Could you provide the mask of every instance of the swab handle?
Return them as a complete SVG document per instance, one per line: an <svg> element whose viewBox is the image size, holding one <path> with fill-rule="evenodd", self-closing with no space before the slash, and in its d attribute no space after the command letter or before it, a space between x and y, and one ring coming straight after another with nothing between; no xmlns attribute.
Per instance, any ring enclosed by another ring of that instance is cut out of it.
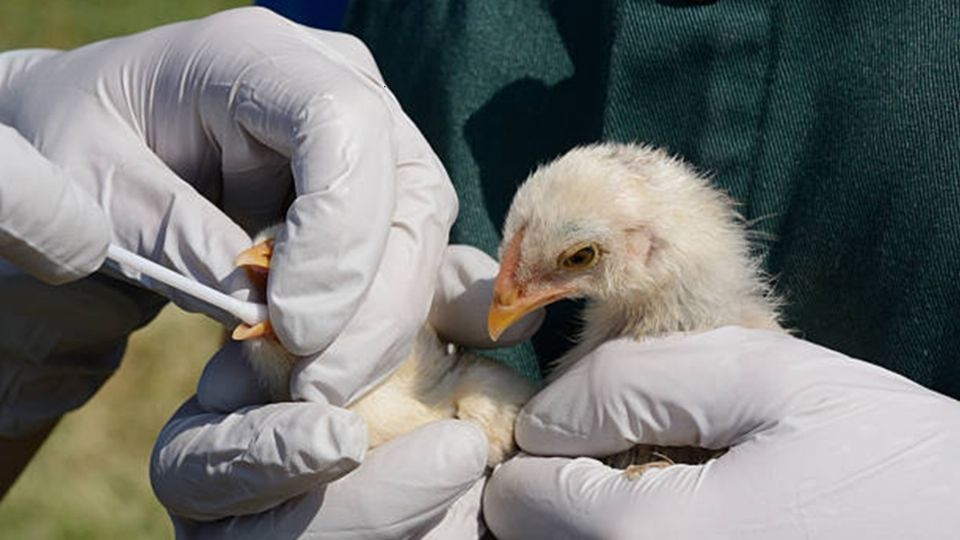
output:
<svg viewBox="0 0 960 540"><path fill-rule="evenodd" d="M267 305L238 300L222 292L195 281L141 256L115 245L108 245L107 258L117 263L136 270L142 274L225 311L233 315L248 325L254 325L268 319Z"/></svg>

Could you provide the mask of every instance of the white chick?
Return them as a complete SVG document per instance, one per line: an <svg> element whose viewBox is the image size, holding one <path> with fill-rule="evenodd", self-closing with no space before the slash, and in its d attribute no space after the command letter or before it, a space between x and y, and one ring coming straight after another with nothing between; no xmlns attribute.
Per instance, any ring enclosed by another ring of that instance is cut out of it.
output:
<svg viewBox="0 0 960 540"><path fill-rule="evenodd" d="M487 325L493 339L529 311L564 298L585 298L588 302L582 315L583 327L576 346L558 360L550 377L556 378L604 341L620 337L645 338L680 332L694 332L730 325L780 330L777 301L751 250L743 220L735 210L733 201L682 161L650 147L626 144L603 144L577 148L534 172L517 192L507 216L500 253L502 261ZM699 461L715 452L679 452L658 448L641 447L608 463L620 465L649 461L660 455L685 461ZM632 477L646 469L642 466L627 469Z"/></svg>
<svg viewBox="0 0 960 540"><path fill-rule="evenodd" d="M535 391L533 384L513 370L495 361L473 354L453 350L441 341L429 326L425 325L420 331L410 355L389 378L347 407L365 419L368 430L370 446L375 447L427 423L442 419L457 418L477 423L486 434L488 442L488 466L495 466L515 452L513 429L516 416ZM241 324L233 333L234 339L245 340L245 355L274 401L289 400L289 379L292 368L300 358L286 351L272 334L268 321L252 327ZM272 240L280 231L281 224L267 229L257 236L254 247L241 254L236 262L248 270L254 282L261 288L265 287L272 250Z"/></svg>
<svg viewBox="0 0 960 540"><path fill-rule="evenodd" d="M558 361L551 375L555 378L604 341L626 335L638 340L677 332L695 332L730 324L779 330L778 303L751 252L746 231L732 201L689 166L662 151L639 145L606 144L577 148L533 173L517 192L505 223L500 266L487 326L493 339L530 311L564 298L588 298L578 344ZM477 421L490 440L488 463L494 465L514 452L513 423L519 410L535 391L530 383L505 366L476 355L451 353L428 326L422 329L410 357L391 377L348 407L366 419L373 447L428 422L448 417ZM288 374L298 358L286 352L270 334L269 323L252 328L240 325L233 337L251 340L246 348L249 360L275 399L288 399ZM641 446L606 461L616 466L626 466L631 478L666 460L700 461L716 453L699 449L669 449ZM237 262L266 276L275 227L260 234L257 245L240 256Z"/></svg>

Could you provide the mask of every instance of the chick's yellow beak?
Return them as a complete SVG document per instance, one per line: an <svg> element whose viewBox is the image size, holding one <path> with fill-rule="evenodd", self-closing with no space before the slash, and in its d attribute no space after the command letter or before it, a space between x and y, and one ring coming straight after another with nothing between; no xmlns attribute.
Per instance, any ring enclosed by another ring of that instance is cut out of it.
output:
<svg viewBox="0 0 960 540"><path fill-rule="evenodd" d="M267 278L273 253L273 239L268 239L249 248L240 253L235 260L236 266L244 268L254 288L259 291L261 297L266 297L266 290ZM259 338L269 338L274 337L273 329L269 321L263 321L252 326L241 322L234 329L231 335L232 339L239 341L249 340Z"/></svg>
<svg viewBox="0 0 960 540"><path fill-rule="evenodd" d="M511 326L525 314L530 310L525 310L514 302L501 303L500 296L496 292L488 314L488 333L492 341L497 341L504 331ZM516 289L510 289L506 294L515 299L518 295Z"/></svg>
<svg viewBox="0 0 960 540"><path fill-rule="evenodd" d="M528 313L562 298L569 297L573 291L570 287L534 282L523 285L519 284L516 277L521 256L520 247L523 235L522 229L510 242L504 252L499 272L495 282L493 300L488 315L488 334L493 341L497 341L506 330Z"/></svg>
<svg viewBox="0 0 960 540"><path fill-rule="evenodd" d="M270 263L273 253L273 240L269 239L257 244L245 250L239 254L235 260L235 265L239 267L243 267L255 272L266 273L270 267Z"/></svg>
<svg viewBox="0 0 960 540"><path fill-rule="evenodd" d="M539 308L558 300L570 296L571 290L563 287L546 288L534 294L524 294L516 288L507 286L501 287L498 279L493 301L488 314L488 334L493 341L497 341L504 332L520 319Z"/></svg>

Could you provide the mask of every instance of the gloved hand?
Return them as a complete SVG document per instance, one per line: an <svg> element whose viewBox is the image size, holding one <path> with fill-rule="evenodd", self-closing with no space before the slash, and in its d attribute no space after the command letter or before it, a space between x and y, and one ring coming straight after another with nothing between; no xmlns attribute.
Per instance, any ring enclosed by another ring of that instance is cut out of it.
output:
<svg viewBox="0 0 960 540"><path fill-rule="evenodd" d="M46 158L62 167L102 207L112 225L112 241L200 281L246 299L251 293L245 274L234 270L234 256L251 245L248 233L286 217L286 234L277 239L268 295L274 329L288 349L302 353L326 350L321 367L295 380L294 397L341 405L385 376L404 358L428 310L439 261L456 208L455 195L438 160L386 88L367 50L353 37L303 28L260 8L235 10L69 51L29 50L0 53L0 122L13 127ZM19 438L85 402L118 363L127 332L146 323L158 310L157 302L124 286L111 293L109 281L97 277L75 284L75 294L43 289L43 313L22 313L5 304L0 317L11 331L0 334L0 347L21 353L0 361L0 435ZM232 325L234 319L122 267L122 273L192 309L204 311ZM25 280L0 262L4 288L20 291ZM98 305L98 318L89 317L91 300Z"/></svg>
<svg viewBox="0 0 960 540"><path fill-rule="evenodd" d="M487 445L483 432L470 423L453 420L431 424L377 448L364 457L367 444L365 424L356 414L324 402L299 402L256 405L266 400L234 342L221 350L207 366L194 399L185 404L163 430L154 451L150 475L158 498L172 513L179 534L186 537L219 538L405 538L426 536L437 539L478 537L481 531L478 521ZM486 334L485 310L476 308L478 299L489 303L498 264L481 252L461 245L446 249L429 321L441 334L475 346L493 346ZM530 315L500 341L517 342L535 332L543 317L542 311Z"/></svg>
<svg viewBox="0 0 960 540"><path fill-rule="evenodd" d="M960 523L954 504L960 491L960 404L890 372L787 335L731 327L694 335L669 337L642 343L622 339L604 345L530 401L518 420L517 441L527 453L551 456L601 456L623 451L635 443L731 448L726 454L701 466L676 465L648 471L634 481L590 458L521 456L506 463L493 474L484 497L484 515L497 538L632 538L756 538L761 539L956 538Z"/></svg>
<svg viewBox="0 0 960 540"><path fill-rule="evenodd" d="M11 128L0 123L0 256L47 283L59 284L81 278L97 270L103 261L110 238L110 230L106 217L91 197L75 185L67 173L49 162Z"/></svg>
<svg viewBox="0 0 960 540"><path fill-rule="evenodd" d="M355 394L373 375L390 369L402 359L427 311L437 268L457 206L455 194L436 156L387 90L368 51L352 36L308 29L259 8L244 8L68 51L16 51L0 55L0 121L15 128L48 159L62 167L100 204L112 224L113 241L204 283L245 298L251 293L244 274L234 270L234 257L251 243L247 233L285 218L287 229L277 240L268 292L272 326L286 348L301 355L316 353L339 341L324 361L324 380L338 389L333 402ZM205 311L232 324L232 318L145 278L140 281L190 309ZM129 278L140 278L133 270L120 268Z"/></svg>
<svg viewBox="0 0 960 540"><path fill-rule="evenodd" d="M16 440L50 428L57 418L87 401L119 365L127 335L154 316L161 306L155 295L97 277L80 279L101 267L111 235L109 222L97 202L77 184L70 173L47 160L15 130L0 123L0 299L0 403L0 438ZM5 460L0 469L0 493L26 462Z"/></svg>

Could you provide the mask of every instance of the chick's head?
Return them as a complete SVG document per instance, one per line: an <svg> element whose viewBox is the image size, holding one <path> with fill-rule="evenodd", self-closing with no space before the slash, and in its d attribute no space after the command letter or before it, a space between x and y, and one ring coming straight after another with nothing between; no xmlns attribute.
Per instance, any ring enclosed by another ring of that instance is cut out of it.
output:
<svg viewBox="0 0 960 540"><path fill-rule="evenodd" d="M487 326L493 339L526 313L563 298L586 298L593 303L630 305L669 290L681 274L697 279L698 267L708 265L717 250L746 250L745 246L730 246L741 234L733 220L734 213L728 198L713 189L690 167L659 150L637 145L607 144L577 148L535 171L518 190L506 219L500 253L501 264Z"/></svg>

